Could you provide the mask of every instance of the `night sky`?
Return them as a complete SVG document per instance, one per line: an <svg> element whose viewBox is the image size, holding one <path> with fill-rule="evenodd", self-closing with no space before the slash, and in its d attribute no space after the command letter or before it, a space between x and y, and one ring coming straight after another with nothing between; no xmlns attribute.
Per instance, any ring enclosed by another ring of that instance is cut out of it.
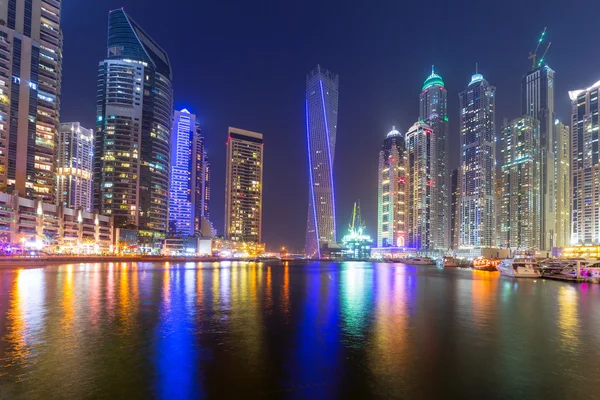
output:
<svg viewBox="0 0 600 400"><path fill-rule="evenodd" d="M220 235L223 231L225 148L228 125L261 132L265 139L263 239L271 250L286 244L300 251L304 245L308 200L308 173L304 119L305 74L318 63L340 75L338 134L334 168L337 205L338 236L340 240L350 219L353 202L360 199L367 230L375 239L377 218L377 172L379 147L393 124L403 133L418 119L418 95L433 63L449 91L449 117L451 122L450 164L454 169L459 163L458 93L468 84L478 62L480 72L497 90L497 131L504 117L513 118L520 114L520 80L531 64L527 57L545 25L552 45L546 59L556 73L556 107L558 117L569 125L571 105L566 91L588 87L600 79L600 55L597 17L600 13L600 1L486 1L470 2L453 0L409 2L394 0L364 1L285 1L117 0L67 0L63 2L64 59L61 122L79 121L91 128L95 127L97 65L106 55L107 11L121 7L169 53L174 73L175 108L187 108L199 116L206 139L212 170L211 218Z"/></svg>

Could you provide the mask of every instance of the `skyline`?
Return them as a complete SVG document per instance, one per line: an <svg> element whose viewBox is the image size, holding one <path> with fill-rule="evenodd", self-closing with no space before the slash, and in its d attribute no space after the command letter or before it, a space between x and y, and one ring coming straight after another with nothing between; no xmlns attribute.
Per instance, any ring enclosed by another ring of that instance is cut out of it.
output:
<svg viewBox="0 0 600 400"><path fill-rule="evenodd" d="M356 198L360 198L368 233L375 234L377 207L377 156L381 142L392 124L405 133L418 116L418 93L433 64L443 77L448 91L450 130L450 170L458 165L458 93L466 86L477 61L482 74L498 89L497 122L520 116L520 82L530 65L527 55L544 26L549 26L548 35L553 44L546 59L556 73L557 118L566 123L570 118L570 102L566 91L589 86L599 79L593 67L600 64L600 56L586 52L585 41L578 41L576 35L585 34L586 20L599 5L590 3L584 16L568 8L561 12L542 10L538 21L529 21L516 3L487 7L497 18L485 35L458 40L451 27L483 11L460 4L432 6L431 16L441 18L440 24L423 34L418 42L406 38L416 22L402 17L402 23L389 24L400 16L420 9L392 5L366 13L364 26L344 36L337 27L362 20L362 8L340 11L336 25L320 24L312 34L304 32L302 22L312 8L296 9L291 5L270 9L240 6L246 18L235 19L232 30L216 29L226 16L226 8L221 5L189 5L185 16L178 10L164 10L159 13L130 1L99 1L92 4L65 4L63 11L65 50L61 121L80 121L83 126L92 127L95 113L96 64L105 57L107 10L122 6L169 54L174 70L175 108L186 107L198 115L207 139L207 149L213 166L212 217L219 232L223 233L225 143L228 125L264 132L266 145L264 239L271 248L286 244L303 249L306 220L307 174L303 97L306 72L318 63L340 75L340 114L335 166L338 236L344 227ZM202 35L196 48L200 55L190 59L190 53L175 51L180 36L198 37ZM515 27L510 33L492 27L505 23L508 17ZM241 64L230 62L245 57L249 51L261 55ZM78 29L85 29L89 36L87 41L76 41ZM357 153L360 170L347 176L338 172L357 166ZM327 3L319 15L328 16L336 9ZM248 21L264 26L248 34ZM202 24L185 24L196 12ZM576 32L567 23L570 18L583 28ZM571 61L584 54L586 64ZM277 51L285 42L294 49ZM325 43L317 40L325 34L332 38ZM288 216L288 209L300 210ZM281 35L268 35L274 29Z"/></svg>

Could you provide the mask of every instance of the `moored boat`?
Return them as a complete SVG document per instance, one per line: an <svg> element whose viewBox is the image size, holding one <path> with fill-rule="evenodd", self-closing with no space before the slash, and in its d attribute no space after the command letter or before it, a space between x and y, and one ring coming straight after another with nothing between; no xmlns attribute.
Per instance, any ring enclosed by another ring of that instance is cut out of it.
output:
<svg viewBox="0 0 600 400"><path fill-rule="evenodd" d="M503 275L512 277L533 278L538 278L542 276L541 269L540 265L534 259L526 258L517 258L511 259L504 260L497 266L497 270Z"/></svg>
<svg viewBox="0 0 600 400"><path fill-rule="evenodd" d="M436 263L432 258L428 257L410 257L405 259L402 261L406 264L413 265L436 265Z"/></svg>
<svg viewBox="0 0 600 400"><path fill-rule="evenodd" d="M473 269L485 271L490 271L494 272L497 271L498 264L499 266L501 262L501 260L497 259L490 259L483 257L478 257L473 260L472 265Z"/></svg>
<svg viewBox="0 0 600 400"><path fill-rule="evenodd" d="M445 256L443 259L443 266L446 267L457 267L459 266L458 262L455 257L449 256Z"/></svg>

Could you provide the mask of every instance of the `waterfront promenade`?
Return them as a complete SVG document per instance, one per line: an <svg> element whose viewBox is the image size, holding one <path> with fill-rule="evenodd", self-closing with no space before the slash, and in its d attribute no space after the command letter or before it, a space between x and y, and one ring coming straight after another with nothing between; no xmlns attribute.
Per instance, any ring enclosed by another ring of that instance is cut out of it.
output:
<svg viewBox="0 0 600 400"><path fill-rule="evenodd" d="M61 264L84 263L132 262L207 262L230 261L230 260L220 259L216 257L202 257L198 256L190 257L162 256L153 256L135 255L129 256L125 255L119 256L104 255L94 256L85 256L47 255L49 256L37 257L15 256L0 256L0 269L5 268L26 267L42 267L46 265Z"/></svg>

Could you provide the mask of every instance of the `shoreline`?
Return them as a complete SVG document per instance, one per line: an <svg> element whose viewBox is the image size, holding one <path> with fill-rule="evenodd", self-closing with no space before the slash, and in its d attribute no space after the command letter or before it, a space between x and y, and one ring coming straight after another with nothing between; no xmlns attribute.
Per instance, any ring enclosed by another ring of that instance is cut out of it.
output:
<svg viewBox="0 0 600 400"><path fill-rule="evenodd" d="M54 257L45 257L41 258L31 257L4 257L0 258L0 269L29 268L37 268L49 265L62 264L104 263L111 262L211 262L230 261L211 257L173 257L151 256L117 256L63 257L58 256Z"/></svg>

